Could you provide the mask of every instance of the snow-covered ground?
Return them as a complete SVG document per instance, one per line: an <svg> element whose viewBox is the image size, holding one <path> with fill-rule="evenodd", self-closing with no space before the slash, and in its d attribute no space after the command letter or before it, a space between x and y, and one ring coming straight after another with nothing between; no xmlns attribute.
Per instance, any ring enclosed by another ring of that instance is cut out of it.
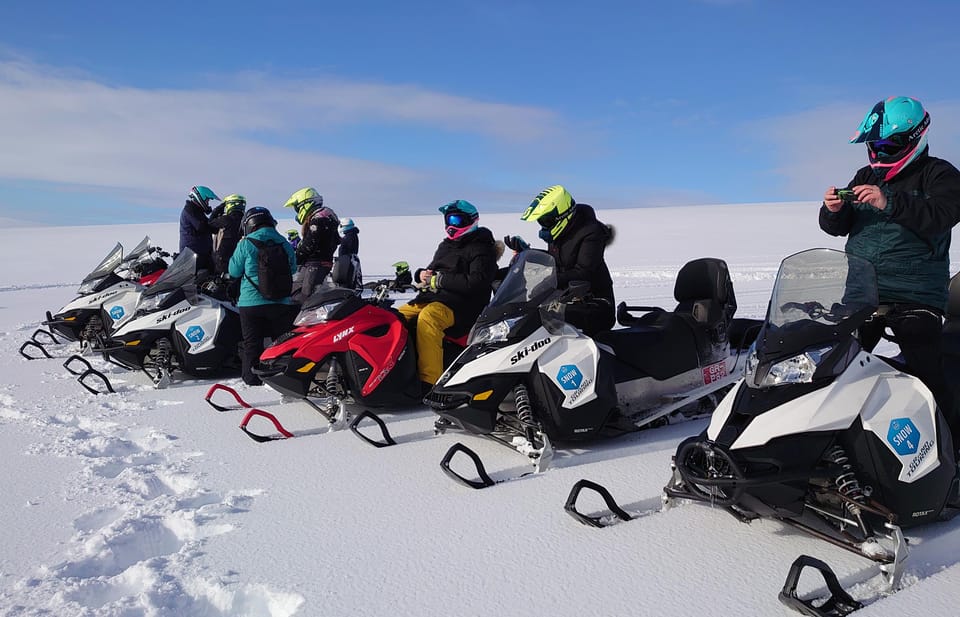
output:
<svg viewBox="0 0 960 617"><path fill-rule="evenodd" d="M740 523L722 511L692 503L599 531L577 524L561 508L572 484L582 477L601 482L631 511L656 510L677 442L705 427L705 420L682 423L558 453L553 470L477 492L453 483L438 468L443 453L459 438L479 452L496 480L525 472L519 457L482 439L432 433L434 415L426 409L384 415L400 446L376 450L346 431L328 433L318 415L302 404L276 405L280 397L267 388L247 388L237 379L226 380L252 402L268 405L288 426L308 433L286 441L257 444L237 429L242 412L216 412L202 400L209 383L189 381L156 391L143 375L105 369L119 392L99 397L84 391L56 360L25 361L16 351L46 312L71 301L78 282L118 240L130 249L148 232L159 245L176 250L176 224L0 229L0 428L0 490L0 614L73 616L236 615L264 616L483 615L511 616L712 615L763 616L793 614L775 598L791 562L802 553L830 562L853 596L868 599L861 615L955 614L960 585L960 520L909 531L912 549L901 593L876 600L880 580L870 562L771 522ZM762 317L779 261L786 255L813 246L842 247L842 242L819 231L815 202L599 211L600 218L617 226L617 239L607 253L619 300L672 307L673 277L686 260L704 256L725 258L734 280L741 317ZM424 266L442 236L440 215L358 219L363 267L368 280L389 275L397 259ZM517 233L535 241L536 226L499 213L480 218L498 236ZM802 589L815 590L822 583L810 574ZM586 499L582 509L602 508Z"/></svg>

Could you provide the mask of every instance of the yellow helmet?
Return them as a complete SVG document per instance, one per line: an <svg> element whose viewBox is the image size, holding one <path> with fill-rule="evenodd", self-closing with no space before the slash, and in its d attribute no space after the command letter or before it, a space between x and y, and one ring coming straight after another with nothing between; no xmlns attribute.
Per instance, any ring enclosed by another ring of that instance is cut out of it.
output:
<svg viewBox="0 0 960 617"><path fill-rule="evenodd" d="M527 208L521 217L521 220L539 222L544 232L549 233L550 238L554 240L559 236L566 227L575 209L576 202L564 187L560 185L555 185L545 189L538 194Z"/></svg>
<svg viewBox="0 0 960 617"><path fill-rule="evenodd" d="M230 213L234 211L244 212L246 207L246 200L244 196L237 194L232 194L223 198L222 202L221 202L224 207L224 213Z"/></svg>
<svg viewBox="0 0 960 617"><path fill-rule="evenodd" d="M284 207L294 208L296 212L296 219L298 223L303 224L315 209L323 206L323 198L313 187L306 187L295 192L287 201Z"/></svg>

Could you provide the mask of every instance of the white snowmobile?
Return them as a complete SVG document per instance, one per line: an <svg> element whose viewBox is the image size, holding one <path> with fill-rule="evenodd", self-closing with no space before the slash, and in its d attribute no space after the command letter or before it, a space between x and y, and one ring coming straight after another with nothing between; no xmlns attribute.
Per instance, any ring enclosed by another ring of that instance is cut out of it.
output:
<svg viewBox="0 0 960 617"><path fill-rule="evenodd" d="M241 338L238 310L223 291L205 285L198 289L196 282L196 256L191 249L184 249L153 285L143 291L133 317L93 349L110 362L131 370L141 370L149 376L156 387L164 387L169 384L171 374L175 369L196 377L219 374L222 370L238 369L238 345ZM81 372L68 368L89 391L99 393L84 381L92 376L102 380L109 391L113 391L106 377L83 361L87 368Z"/></svg>
<svg viewBox="0 0 960 617"><path fill-rule="evenodd" d="M135 306L141 291L152 282L167 265L163 258L166 254L151 244L148 236L124 259L122 246L119 242L90 273L86 275L77 291L78 296L54 315L49 310L43 323L49 330L38 329L31 338L21 346L20 352L27 360L41 357L28 355L27 348L38 350L47 358L52 357L45 345L60 343L58 336L70 342L80 342L81 353L88 350L92 342L102 336L113 320L112 315L120 317ZM105 304L109 306L109 311L103 310Z"/></svg>
<svg viewBox="0 0 960 617"><path fill-rule="evenodd" d="M958 473L951 437L944 418L930 390L917 378L906 373L898 362L863 351L854 333L878 307L876 279L872 264L857 257L829 249L813 249L793 255L782 261L765 321L749 359L745 378L722 400L705 432L682 442L675 455L673 476L664 490L666 505L681 497L722 507L744 521L760 517L778 520L877 562L890 588L897 588L908 548L901 529L935 521L957 511ZM806 614L841 615L858 607L837 585L826 609L796 597L796 582L803 565L812 565L836 580L825 564L805 556L794 566L780 599ZM950 308L944 334L947 370L956 371L960 341L956 318L960 315L960 280L951 282Z"/></svg>
<svg viewBox="0 0 960 617"><path fill-rule="evenodd" d="M678 274L674 292L678 305L672 312L658 307L618 307L617 317L622 327L591 337L562 320L565 304L582 299L586 285L573 284L567 291L558 292L555 259L543 250L522 251L471 332L467 347L446 370L424 401L441 416L436 423L437 433L455 429L490 437L527 455L538 472L548 468L553 453L552 442L572 442L611 436L668 421L668 416L710 412L724 392L739 378L745 364L743 331L737 334L730 345L736 301L727 267L723 260L706 258L687 263ZM440 466L454 479L476 489L492 484L475 453L459 442L448 451ZM467 480L450 469L449 461L458 450L468 455L476 465L480 481ZM738 327L752 323L759 329L759 320L741 320Z"/></svg>

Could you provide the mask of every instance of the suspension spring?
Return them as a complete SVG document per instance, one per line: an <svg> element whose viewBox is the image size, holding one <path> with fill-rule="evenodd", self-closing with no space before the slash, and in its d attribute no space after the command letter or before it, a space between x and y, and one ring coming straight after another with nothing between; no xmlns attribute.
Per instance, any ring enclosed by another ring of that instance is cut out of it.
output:
<svg viewBox="0 0 960 617"><path fill-rule="evenodd" d="M170 340L166 338L161 338L157 340L153 355L157 366L169 370L171 367L172 350Z"/></svg>
<svg viewBox="0 0 960 617"><path fill-rule="evenodd" d="M533 411L528 391L525 384L520 383L515 388L515 405L518 418L523 427L525 436L532 446L534 446L537 426L533 415Z"/></svg>
<svg viewBox="0 0 960 617"><path fill-rule="evenodd" d="M858 480L849 462L849 458L842 446L836 445L826 455L827 460L841 467L841 472L835 479L835 483L839 492L843 495L859 503L864 503L865 499Z"/></svg>
<svg viewBox="0 0 960 617"><path fill-rule="evenodd" d="M342 396L341 384L340 383L339 369L336 358L331 358L330 364L324 384L324 388L329 396L340 397Z"/></svg>
<svg viewBox="0 0 960 617"><path fill-rule="evenodd" d="M95 315L90 318L88 322L84 327L81 333L81 342L85 345L89 345L98 340L102 327L102 321L99 315Z"/></svg>

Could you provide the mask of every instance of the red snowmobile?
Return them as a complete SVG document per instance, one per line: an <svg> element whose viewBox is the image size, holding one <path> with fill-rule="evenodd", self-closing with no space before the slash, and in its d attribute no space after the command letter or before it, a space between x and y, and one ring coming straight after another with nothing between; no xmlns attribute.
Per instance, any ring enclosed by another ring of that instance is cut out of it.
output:
<svg viewBox="0 0 960 617"><path fill-rule="evenodd" d="M267 385L287 397L304 401L324 416L334 429L343 429L352 421L345 405L353 403L379 408L402 409L420 404L421 398L414 336L388 296L392 280L382 280L364 285L374 291L368 298L352 289L332 288L316 292L307 299L295 321L293 330L282 336L262 353L259 366L253 369ZM463 347L451 340L445 340L445 359L452 359ZM254 410L272 421L282 434L290 436L270 414Z"/></svg>

